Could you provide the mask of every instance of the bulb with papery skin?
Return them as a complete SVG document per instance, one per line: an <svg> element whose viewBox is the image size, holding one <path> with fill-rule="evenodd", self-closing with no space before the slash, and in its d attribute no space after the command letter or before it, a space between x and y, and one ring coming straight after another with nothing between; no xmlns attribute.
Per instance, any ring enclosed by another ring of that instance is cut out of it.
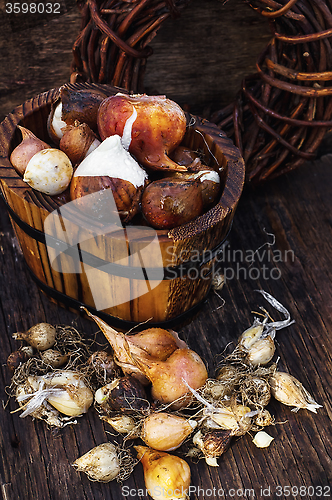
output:
<svg viewBox="0 0 332 500"><path fill-rule="evenodd" d="M143 421L140 438L151 448L161 451L171 451L178 448L192 432L197 425L197 422L174 414L163 412L153 412Z"/></svg>
<svg viewBox="0 0 332 500"><path fill-rule="evenodd" d="M77 200L77 206L84 212L102 221L114 221L114 213L118 213L122 221L127 222L133 218L140 209L139 205L141 194L147 178L147 174L130 154L122 145L120 135L115 135L107 138L82 161L75 171L70 187L70 195L72 200Z"/></svg>
<svg viewBox="0 0 332 500"><path fill-rule="evenodd" d="M99 107L97 120L99 133L102 140L111 135L117 134L121 136L125 147L133 154L139 163L146 167L156 170L166 170L187 171L186 167L179 165L169 158L169 153L175 149L181 142L185 134L186 128L186 117L181 107L173 101L162 96L132 95L119 94L106 98Z"/></svg>
<svg viewBox="0 0 332 500"><path fill-rule="evenodd" d="M191 475L190 468L186 461L179 457L171 454L159 451L143 446L134 446L137 453L137 457L143 465L145 486L153 500L185 500L188 496L188 491L191 480Z"/></svg>
<svg viewBox="0 0 332 500"><path fill-rule="evenodd" d="M22 140L20 144L14 149L10 156L10 160L15 169L20 175L24 175L27 165L32 157L38 152L44 149L51 148L48 144L38 138L29 130L24 127L17 125L22 134Z"/></svg>
<svg viewBox="0 0 332 500"><path fill-rule="evenodd" d="M152 383L151 394L154 400L164 404L171 404L171 409L177 409L187 406L191 399L191 394L188 385L193 389L197 389L203 386L207 379L208 375L205 365L200 357L196 352L189 349L176 349L165 361L154 361L141 359L136 355L132 355L133 359L137 365Z"/></svg>
<svg viewBox="0 0 332 500"><path fill-rule="evenodd" d="M98 317L90 312L85 308L83 308L89 317L93 319L99 327L112 347L114 354L114 361L120 367L124 373L132 375L146 385L149 383L143 372L133 360L131 355L136 355L137 358L143 360L157 360L164 361L173 353L178 349L184 350L188 348L187 344L179 338L176 332L159 328L150 328L136 334L126 335L124 333L117 331Z"/></svg>
<svg viewBox="0 0 332 500"><path fill-rule="evenodd" d="M141 204L142 212L149 225L157 229L170 229L187 223L203 213L203 201L202 192L199 180L192 179L172 178L166 178L153 181L147 186L143 192Z"/></svg>

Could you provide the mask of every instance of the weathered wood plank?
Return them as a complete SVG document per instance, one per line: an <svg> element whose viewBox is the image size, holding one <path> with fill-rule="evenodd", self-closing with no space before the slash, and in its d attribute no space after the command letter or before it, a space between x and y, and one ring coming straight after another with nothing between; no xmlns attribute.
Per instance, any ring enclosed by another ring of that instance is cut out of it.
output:
<svg viewBox="0 0 332 500"><path fill-rule="evenodd" d="M280 358L280 368L288 370L299 379L323 406L316 415L302 410L296 413L276 402L269 405L278 425L267 430L276 438L268 450L257 450L248 435L235 441L229 451L219 460L220 469L209 469L201 462L191 464L193 484L205 491L217 486L229 492L233 489L260 494L260 488L271 488L271 498L277 498L275 493L278 486L328 486L331 480L332 461L331 452L331 340L329 333L331 326L330 301L332 286L330 273L324 273L332 250L326 245L319 247L316 242L316 233L311 228L313 218L319 233L330 231L330 219L319 217L321 207L329 204L329 173L330 163L315 164L316 174L312 179L310 165L255 192L247 191L242 197L229 241L228 269L235 269L238 262L242 269L238 278L229 279L218 295L212 292L195 318L179 327L180 335L205 358L212 372L218 360L216 356L252 322L251 310L258 310L258 305L267 306L253 290L264 287L289 308L296 323L278 334L277 354ZM0 411L2 450L1 478L8 497L46 499L70 498L74 491L77 498L104 499L122 497L119 484L103 485L90 482L71 468L72 461L91 447L110 438L106 424L101 423L93 411L75 427L63 429L56 438L40 422L20 421L18 414L11 414L8 409ZM5 230L1 234L2 249L0 266L7 288L0 291L2 341L1 364L2 389L10 380L4 364L7 356L15 344L11 337L11 332L46 318L50 322L74 323L91 333L97 330L93 323L53 304L39 292L26 273L21 253L13 247L13 235L3 211L0 219ZM254 265L239 258L239 250L245 255L272 241L271 234L275 236L275 243L268 254L268 245L257 252ZM133 489L144 488L141 470L137 465L133 476L125 484ZM271 251L294 250L294 258L279 262L272 262ZM304 218L301 209L307 196L310 201L310 218ZM243 271L258 268L260 275L257 279L245 278ZM281 279L272 279L268 273L277 268L281 271ZM322 261L322 266L318 284L316 272ZM263 265L268 279L263 279ZM192 498L202 497L194 494Z"/></svg>
<svg viewBox="0 0 332 500"><path fill-rule="evenodd" d="M288 307L296 323L277 335L280 368L288 370L297 377L323 406L316 415L302 410L296 413L274 401L270 407L278 424L267 430L275 439L268 450L258 450L247 436L233 442L231 449L219 460L220 468L207 468L203 462L191 463L192 484L202 489L191 495L192 499L202 498L207 489L223 488L225 493L234 492L233 498L242 498L254 491L256 497L263 498L261 487L272 491L264 497L277 499L277 486L325 487L332 483L332 385L331 244L331 158L327 157L323 161L312 163L255 191L246 190L241 199L225 253L226 285L217 293L211 292L196 316L178 327L179 335L206 360L211 374L218 362L218 356L252 321L252 311L267 305L254 290L263 287ZM187 16L164 25L153 42L154 54L148 62L146 75L149 89L168 94L193 108L206 110L230 100L242 77L251 69L260 46L265 46L269 34L256 14L239 0L233 0L224 6L216 0L193 1ZM114 437L109 434L109 427L100 421L93 409L76 426L64 428L56 437L40 422L20 419L18 413L9 413L17 407L12 400L7 407L0 409L0 480L2 497L7 500L107 500L124 498L119 483L105 485L91 482L72 468L71 463L90 448ZM79 16L72 0L68 0L62 16L44 20L28 17L15 20L1 12L0 94L0 114L1 118L28 98L68 81L72 42L79 26ZM5 388L10 382L10 374L5 366L7 355L18 346L11 335L40 321L73 325L92 336L97 330L94 323L53 303L36 287L27 270L4 207L0 201L0 399L7 402ZM141 465L137 465L133 475L124 484L136 491L144 488ZM198 48L197 38L208 44L208 51ZM211 18L220 20L225 29L209 22ZM281 261L273 261L275 251L280 251ZM254 264L245 258L256 251ZM199 25L212 27L200 31ZM275 269L282 273L278 280Z"/></svg>

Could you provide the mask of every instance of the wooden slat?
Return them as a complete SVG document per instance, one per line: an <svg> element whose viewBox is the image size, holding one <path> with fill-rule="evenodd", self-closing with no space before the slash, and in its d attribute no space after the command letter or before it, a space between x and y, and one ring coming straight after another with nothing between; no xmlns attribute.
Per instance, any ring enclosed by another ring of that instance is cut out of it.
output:
<svg viewBox="0 0 332 500"><path fill-rule="evenodd" d="M192 485L201 487L205 492L209 488L223 488L225 492L242 491L254 491L257 498L264 498L260 488L265 489L265 498L276 498L277 486L329 487L332 462L331 416L332 358L330 299L332 295L332 280L330 268L332 253L329 243L331 236L330 214L331 164L328 158L323 162L311 164L265 187L263 191L247 192L241 198L230 236L224 263L220 262L228 271L240 266L239 277L229 278L218 295L212 291L197 315L176 328L180 336L204 358L212 375L220 354L230 342L235 342L239 334L250 325L259 306L267 307L272 316L278 316L254 290L260 288L267 290L289 309L295 324L277 333L277 352L280 369L288 370L299 379L322 406L316 415L302 409L297 413L275 401L268 406L277 424L266 429L275 439L268 449L259 450L252 443L250 434L234 440L230 449L219 460L219 468L209 468L201 461L197 463L189 461L192 473ZM73 460L95 445L116 438L108 433L110 427L101 422L93 408L76 426L63 429L56 438L41 422L20 419L18 414L9 412L17 406L11 401L8 408L0 410L0 438L2 443L0 455L0 473L3 494L9 499L56 500L74 498L94 500L122 498L121 486L114 482L107 485L92 482L71 467ZM75 324L92 337L97 330L94 323L54 304L41 294L26 272L22 255L18 249L6 212L0 211L1 232L0 271L6 286L0 288L1 366L1 396L5 401L4 387L10 382L10 375L5 366L6 358L17 344L10 336L13 332L45 319L54 323ZM145 488L140 464L123 486ZM239 251L245 257L248 251L256 252L254 264L239 258ZM270 273L276 269L281 271L281 279L273 279ZM271 260L277 250L284 257L278 261ZM293 258L285 259L285 251L294 251ZM193 492L191 498L200 500L203 496ZM249 271L258 268L258 275L249 276ZM316 498L308 495L301 498Z"/></svg>

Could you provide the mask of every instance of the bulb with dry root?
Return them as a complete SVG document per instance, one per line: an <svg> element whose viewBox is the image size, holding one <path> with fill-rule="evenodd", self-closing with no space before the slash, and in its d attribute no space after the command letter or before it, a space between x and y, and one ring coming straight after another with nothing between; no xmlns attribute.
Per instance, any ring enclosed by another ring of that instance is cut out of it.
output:
<svg viewBox="0 0 332 500"><path fill-rule="evenodd" d="M72 465L77 471L86 473L90 480L106 483L115 479L121 481L127 478L132 471L134 462L129 453L123 450L119 451L117 447L108 441L95 447L77 459L75 461Z"/></svg>
<svg viewBox="0 0 332 500"><path fill-rule="evenodd" d="M285 405L294 407L292 411L297 411L300 409L306 409L315 413L317 413L318 408L322 407L322 405L318 404L300 382L294 377L288 373L284 372L280 372L277 371L270 377L269 381L271 389L271 393L274 398Z"/></svg>
<svg viewBox="0 0 332 500"><path fill-rule="evenodd" d="M164 412L153 412L144 421L142 427L140 436L147 446L156 450L165 451L171 451L177 449L186 439L197 425L197 421Z"/></svg>
<svg viewBox="0 0 332 500"><path fill-rule="evenodd" d="M135 439L139 435L135 432L139 424L137 424L132 416L124 414L114 416L104 415L100 415L100 420L104 421L110 425L115 431L121 434L125 434L127 438Z"/></svg>
<svg viewBox="0 0 332 500"><path fill-rule="evenodd" d="M32 352L30 352L27 350L23 348L20 349L11 353L8 357L6 363L9 370L13 372L23 363L24 363L33 356L33 350L31 346Z"/></svg>
<svg viewBox="0 0 332 500"><path fill-rule="evenodd" d="M147 386L149 382L144 373L134 361L131 355L136 355L139 359L148 360L158 360L165 361L177 348L185 348L188 346L178 336L176 332L159 328L150 328L136 334L126 335L115 330L97 316L90 313L87 309L83 308L87 314L94 320L104 334L111 346L114 352L114 361L119 366L125 374L132 375Z"/></svg>
<svg viewBox="0 0 332 500"><path fill-rule="evenodd" d="M45 401L58 410L62 414L72 417L80 416L87 412L93 401L93 393L84 381L80 372L65 370L59 370L40 376L28 376L27 383L33 388L33 394L25 406L25 410L21 416L24 417L30 414L43 405Z"/></svg>
<svg viewBox="0 0 332 500"><path fill-rule="evenodd" d="M50 366L54 369L59 368L66 364L67 363L69 359L69 355L63 354L59 351L52 349L47 349L41 353L41 357L44 363Z"/></svg>
<svg viewBox="0 0 332 500"><path fill-rule="evenodd" d="M145 486L153 500L160 500L164 499L171 500L185 500L188 496L188 491L191 480L191 475L190 468L187 462L181 458L168 453L154 450L144 446L134 446L137 453L137 457L141 462L143 467L144 473Z"/></svg>
<svg viewBox="0 0 332 500"><path fill-rule="evenodd" d="M247 360L251 366L256 366L261 365L263 366L269 363L272 359L274 355L276 349L274 339L269 335L266 337L260 339L254 343L248 351L247 356Z"/></svg>
<svg viewBox="0 0 332 500"><path fill-rule="evenodd" d="M39 351L43 351L50 348L55 344L56 336L56 328L48 323L38 323L25 332L16 332L11 336L16 340L23 340Z"/></svg>
<svg viewBox="0 0 332 500"><path fill-rule="evenodd" d="M34 384L31 385L27 379L26 381L16 387L15 396L20 408L24 411L20 414L20 418L23 418L29 415L33 418L41 420L51 427L63 428L67 425L76 424L77 422L74 418L63 415L45 400L44 399L42 404L34 404L32 408L29 406L29 402L33 399L35 392Z"/></svg>
<svg viewBox="0 0 332 500"><path fill-rule="evenodd" d="M87 361L87 365L93 372L97 379L106 382L110 381L114 376L116 367L114 359L112 354L104 350L100 350L102 351L97 351L90 355Z"/></svg>
<svg viewBox="0 0 332 500"><path fill-rule="evenodd" d="M193 444L196 445L203 454L207 465L216 467L218 464L217 459L229 448L232 437L232 432L229 430L214 430L203 433L201 430L194 435L193 440Z"/></svg>
<svg viewBox="0 0 332 500"><path fill-rule="evenodd" d="M245 361L252 366L267 365L272 359L275 352L275 342L274 342L276 331L291 325L294 321L291 320L289 311L272 296L263 290L257 290L271 305L285 316L285 320L268 322L267 312L263 322L256 318L255 319L253 325L249 328L239 337L238 342L237 351L245 356Z"/></svg>
<svg viewBox="0 0 332 500"><path fill-rule="evenodd" d="M265 410L261 410L254 418L253 422L255 426L260 427L266 427L270 425L274 424L274 419L270 413L267 409L263 409Z"/></svg>
<svg viewBox="0 0 332 500"><path fill-rule="evenodd" d="M187 384L187 386L191 392L199 402L203 404L203 417L205 420L205 426L217 429L230 430L232 436L239 436L244 434L250 430L251 426L251 419L258 413L257 409L253 411L248 407L238 403L234 397L228 402L216 402L213 404L208 401L200 395L198 391L195 390Z"/></svg>
<svg viewBox="0 0 332 500"><path fill-rule="evenodd" d="M227 364L217 370L216 377L213 379L208 379L204 387L204 395L209 399L215 400L220 400L231 395L234 391L241 377L241 373L238 368L239 367L229 364Z"/></svg>
<svg viewBox="0 0 332 500"><path fill-rule="evenodd" d="M150 406L144 387L137 379L131 376L126 376L115 379L110 383L98 389L95 393L95 402L107 411L108 408L112 411L121 411L127 413L137 412L138 411L143 412L148 410Z"/></svg>
<svg viewBox="0 0 332 500"><path fill-rule="evenodd" d="M250 374L241 381L239 389L241 396L244 403L252 408L262 408L266 406L269 402L271 398L271 392L270 387L268 381L261 377Z"/></svg>

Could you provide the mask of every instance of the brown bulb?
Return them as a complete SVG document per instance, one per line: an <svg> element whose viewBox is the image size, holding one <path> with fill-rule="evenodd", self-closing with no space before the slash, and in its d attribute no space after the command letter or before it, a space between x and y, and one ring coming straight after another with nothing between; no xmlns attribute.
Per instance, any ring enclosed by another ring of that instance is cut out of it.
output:
<svg viewBox="0 0 332 500"><path fill-rule="evenodd" d="M114 212L115 206L121 220L126 223L132 219L139 211L139 203L143 186L136 187L130 182L126 180L118 178L105 176L82 176L78 175L73 177L70 186L70 195L72 200L76 200L77 206L82 212L103 222L114 221ZM86 196L95 193L95 196ZM111 189L108 193L105 190Z"/></svg>
<svg viewBox="0 0 332 500"><path fill-rule="evenodd" d="M151 182L145 189L142 196L142 212L148 223L153 227L157 229L170 229L187 223L203 213L203 202L200 181L194 180L185 180L174 178L167 178Z"/></svg>
<svg viewBox="0 0 332 500"><path fill-rule="evenodd" d="M141 165L156 170L168 170L187 171L186 167L179 165L168 157L169 153L180 144L186 132L186 115L179 105L164 96L130 95L118 94L105 99L98 110L98 128L101 139L117 134L121 136L129 150Z"/></svg>
<svg viewBox="0 0 332 500"><path fill-rule="evenodd" d="M81 123L85 123L93 130L97 130L97 117L98 109L101 103L107 96L104 92L98 89L72 89L65 85L60 88L60 95L62 106L62 119L68 124L74 124L76 120Z"/></svg>
<svg viewBox="0 0 332 500"><path fill-rule="evenodd" d="M69 158L73 165L78 165L89 153L100 144L94 133L86 123L75 122L75 125L69 125L63 129L63 135L60 141L59 147Z"/></svg>
<svg viewBox="0 0 332 500"><path fill-rule="evenodd" d="M198 155L194 151L187 147L183 146L179 146L172 152L171 156L172 160L176 162L177 164L188 167L188 166L192 164L192 162L198 158Z"/></svg>

